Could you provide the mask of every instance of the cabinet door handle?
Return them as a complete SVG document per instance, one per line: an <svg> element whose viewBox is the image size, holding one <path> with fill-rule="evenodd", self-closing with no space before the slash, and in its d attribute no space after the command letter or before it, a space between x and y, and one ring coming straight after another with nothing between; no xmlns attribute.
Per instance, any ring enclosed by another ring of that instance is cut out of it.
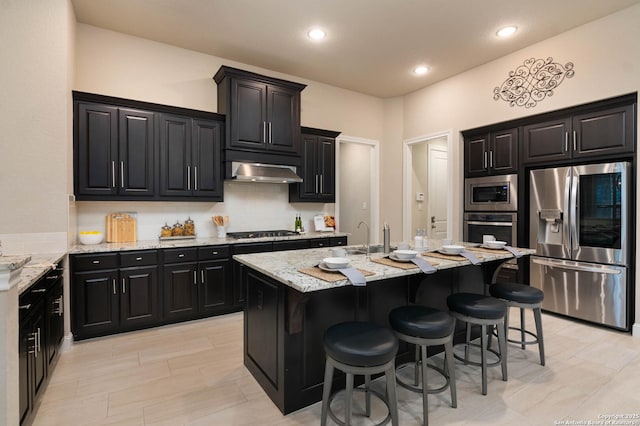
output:
<svg viewBox="0 0 640 426"><path fill-rule="evenodd" d="M493 151L489 151L489 167L493 168L494 166L493 155Z"/></svg>
<svg viewBox="0 0 640 426"><path fill-rule="evenodd" d="M194 190L197 191L198 189L198 185L197 170L197 166L194 166Z"/></svg>
<svg viewBox="0 0 640 426"><path fill-rule="evenodd" d="M120 170L121 184L121 188L123 188L125 187L124 180L124 163L122 160L120 163Z"/></svg>
<svg viewBox="0 0 640 426"><path fill-rule="evenodd" d="M194 285L197 285L197 273L194 269L193 274L193 279Z"/></svg>
<svg viewBox="0 0 640 426"><path fill-rule="evenodd" d="M33 347L28 350L28 354L34 354L37 359L37 332L29 333L29 334L27 338L27 342L33 342Z"/></svg>
<svg viewBox="0 0 640 426"><path fill-rule="evenodd" d="M63 316L63 300L62 296L54 300L54 303L57 304L57 309L56 307L53 311L53 313L59 316Z"/></svg>
<svg viewBox="0 0 640 426"><path fill-rule="evenodd" d="M112 163L112 187L115 188L116 186L116 176L115 165L115 161L110 162Z"/></svg>
<svg viewBox="0 0 640 426"><path fill-rule="evenodd" d="M204 270L201 270L201 283L204 284L205 282L205 277Z"/></svg>
<svg viewBox="0 0 640 426"><path fill-rule="evenodd" d="M272 124L270 121L268 125L269 127L269 143L272 144Z"/></svg>
<svg viewBox="0 0 640 426"><path fill-rule="evenodd" d="M320 177L320 193L322 194L324 192L323 189L323 174L321 174Z"/></svg>
<svg viewBox="0 0 640 426"><path fill-rule="evenodd" d="M577 134L576 130L573 130L573 150L576 151L577 149Z"/></svg>
<svg viewBox="0 0 640 426"><path fill-rule="evenodd" d="M114 279L112 280L112 284L113 294L116 295L117 293L116 284L116 280Z"/></svg>
<svg viewBox="0 0 640 426"><path fill-rule="evenodd" d="M565 132L565 152L569 151L568 150L568 132Z"/></svg>
<svg viewBox="0 0 640 426"><path fill-rule="evenodd" d="M263 121L263 143L266 143L267 139L266 138L266 121Z"/></svg>
<svg viewBox="0 0 640 426"><path fill-rule="evenodd" d="M315 177L315 192L318 193L318 174L316 174Z"/></svg>
<svg viewBox="0 0 640 426"><path fill-rule="evenodd" d="M488 166L487 155L488 155L486 151L484 153L484 168L486 169Z"/></svg>
<svg viewBox="0 0 640 426"><path fill-rule="evenodd" d="M126 294L125 279L126 278L122 278L122 293L125 294Z"/></svg>
<svg viewBox="0 0 640 426"><path fill-rule="evenodd" d="M19 309L26 309L26 310L30 309L31 305L32 304L28 304L26 305L21 305L20 304Z"/></svg>
<svg viewBox="0 0 640 426"><path fill-rule="evenodd" d="M41 352L41 330L39 326L37 329L36 335L37 334L36 346L35 351L36 349L35 356L37 358L39 352Z"/></svg>
<svg viewBox="0 0 640 426"><path fill-rule="evenodd" d="M187 174L188 182L188 188L186 189L190 190L191 188L190 182L191 168L192 167L188 166Z"/></svg>

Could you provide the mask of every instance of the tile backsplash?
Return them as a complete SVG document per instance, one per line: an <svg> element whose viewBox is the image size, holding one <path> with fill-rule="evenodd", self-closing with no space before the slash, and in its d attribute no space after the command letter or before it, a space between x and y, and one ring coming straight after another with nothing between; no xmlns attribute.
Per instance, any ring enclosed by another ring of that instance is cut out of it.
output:
<svg viewBox="0 0 640 426"><path fill-rule="evenodd" d="M283 184L228 182L224 183L224 202L76 202L77 226L75 233L92 230L105 231L105 218L108 213L121 212L135 212L137 221L137 240L152 240L158 238L161 228L165 223L172 225L178 221L182 223L189 217L194 221L196 233L199 237L210 237L216 235L216 228L211 219L215 215L228 215L231 221L226 232L274 229L293 229L296 214L301 213L305 229L312 229L314 215L322 213L334 215L335 204L313 203L288 203L288 186Z"/></svg>
<svg viewBox="0 0 640 426"><path fill-rule="evenodd" d="M0 252L4 255L12 255L35 254L67 252L67 233L63 232L52 232L50 233L30 233L8 234L0 234L0 239L2 242L2 247L0 247Z"/></svg>

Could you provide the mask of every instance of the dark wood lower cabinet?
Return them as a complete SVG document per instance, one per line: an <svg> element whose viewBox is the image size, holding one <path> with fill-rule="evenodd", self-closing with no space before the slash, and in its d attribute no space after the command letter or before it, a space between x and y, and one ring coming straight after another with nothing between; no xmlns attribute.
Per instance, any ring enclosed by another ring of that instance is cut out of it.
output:
<svg viewBox="0 0 640 426"><path fill-rule="evenodd" d="M81 339L114 333L119 328L118 271L114 270L90 271L75 272L73 276L73 295L74 303L73 317L74 323L73 332L75 339Z"/></svg>
<svg viewBox="0 0 640 426"><path fill-rule="evenodd" d="M18 390L20 424L29 423L33 415L38 399L46 385L48 379L51 375L59 354L59 348L64 335L62 269L55 268L40 279L22 294L19 299L18 370L19 382Z"/></svg>
<svg viewBox="0 0 640 426"><path fill-rule="evenodd" d="M198 305L200 313L205 313L209 312L214 313L222 309L232 306L232 287L228 284L230 277L230 263L228 259L221 261L215 261L201 262L199 265L200 274L199 299Z"/></svg>
<svg viewBox="0 0 640 426"><path fill-rule="evenodd" d="M140 267L124 269L120 270L121 284L120 307L120 322L123 327L132 327L157 323L160 320L158 298L159 283L158 276L158 270L157 266L151 266L149 267Z"/></svg>
<svg viewBox="0 0 640 426"><path fill-rule="evenodd" d="M197 300L197 262L189 263L165 265L163 269L164 305L164 318L167 320L181 320L195 317L198 309Z"/></svg>

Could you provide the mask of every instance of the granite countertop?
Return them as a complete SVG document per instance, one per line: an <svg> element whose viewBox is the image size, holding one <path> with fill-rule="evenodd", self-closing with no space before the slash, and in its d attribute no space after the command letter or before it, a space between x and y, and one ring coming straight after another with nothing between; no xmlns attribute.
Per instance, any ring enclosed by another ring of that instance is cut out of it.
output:
<svg viewBox="0 0 640 426"><path fill-rule="evenodd" d="M23 266L31 260L31 256L27 255L9 255L5 256L0 256L0 270L7 270L11 271L19 268Z"/></svg>
<svg viewBox="0 0 640 426"><path fill-rule="evenodd" d="M124 251L154 249L189 247L205 246L210 245L229 245L244 243L252 243L307 239L337 237L348 236L348 233L340 232L309 232L304 234L278 237L250 238L243 238L239 239L229 238L221 238L213 237L205 238L170 240L160 241L159 239L133 242L127 243L104 243L93 245L76 245L68 252L71 254L96 253L101 252Z"/></svg>
<svg viewBox="0 0 640 426"><path fill-rule="evenodd" d="M30 261L24 265L20 276L20 280L18 284L19 293L21 294L25 291L39 279L56 266L64 257L67 253L50 253L48 254L35 254L30 256Z"/></svg>
<svg viewBox="0 0 640 426"><path fill-rule="evenodd" d="M304 293L351 285L347 279L335 282L328 282L297 271L300 269L315 266L324 258L331 256L331 248L321 248L319 249L311 249L236 255L232 256L234 259L286 285ZM365 254L348 255L353 267L375 273L365 278L367 282L423 273L418 268L407 270L384 265L367 260ZM437 262L436 270L448 269L472 264L467 260L461 261L446 260L438 258L424 257L427 261ZM507 260L514 257L509 252L497 251L493 253L487 252L478 253L485 258L480 260L484 262L503 259ZM524 254L534 254L535 250L523 248L517 249ZM372 253L369 258L374 259L385 257L384 253Z"/></svg>

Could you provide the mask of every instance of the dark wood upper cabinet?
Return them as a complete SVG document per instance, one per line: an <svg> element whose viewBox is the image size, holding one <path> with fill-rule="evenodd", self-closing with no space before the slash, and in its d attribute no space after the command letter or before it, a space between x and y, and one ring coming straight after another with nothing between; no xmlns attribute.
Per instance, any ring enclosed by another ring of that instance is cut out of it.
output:
<svg viewBox="0 0 640 426"><path fill-rule="evenodd" d="M299 154L300 132L300 94L306 85L278 79L224 66L215 74L214 79L218 85L218 111L227 115L227 123L225 149L254 152L279 153L287 155L295 155Z"/></svg>
<svg viewBox="0 0 640 426"><path fill-rule="evenodd" d="M464 145L465 153L464 157L465 171L465 177L473 177L500 174L507 174L517 172L518 164L518 128L512 128L510 129L493 131L465 137Z"/></svg>
<svg viewBox="0 0 640 426"><path fill-rule="evenodd" d="M634 135L636 110L632 104L620 107L574 116L572 122L574 144L573 153L574 158L588 157L613 154L632 153L635 149L635 139Z"/></svg>
<svg viewBox="0 0 640 426"><path fill-rule="evenodd" d="M570 118L561 118L555 120L528 125L523 127L523 162L528 164L553 161L566 160L571 158L571 152L569 142L569 133L571 126L571 122Z"/></svg>
<svg viewBox="0 0 640 426"><path fill-rule="evenodd" d="M74 159L75 193L78 200L170 200L223 201L222 153L223 117L217 114L103 96L74 92Z"/></svg>
<svg viewBox="0 0 640 426"><path fill-rule="evenodd" d="M79 103L77 109L76 166L76 195L104 195L108 196L123 195L137 197L149 197L154 195L154 113L99 104Z"/></svg>
<svg viewBox="0 0 640 426"><path fill-rule="evenodd" d="M302 127L302 159L300 169L298 173L303 179L302 183L289 185L290 193L289 202L335 202L335 139L341 132Z"/></svg>
<svg viewBox="0 0 640 426"><path fill-rule="evenodd" d="M613 155L630 154L635 151L635 103L607 108L595 108L583 113L578 112L557 119L535 124L524 126L524 149L523 162L527 164L556 162L584 158L601 157L605 158Z"/></svg>

